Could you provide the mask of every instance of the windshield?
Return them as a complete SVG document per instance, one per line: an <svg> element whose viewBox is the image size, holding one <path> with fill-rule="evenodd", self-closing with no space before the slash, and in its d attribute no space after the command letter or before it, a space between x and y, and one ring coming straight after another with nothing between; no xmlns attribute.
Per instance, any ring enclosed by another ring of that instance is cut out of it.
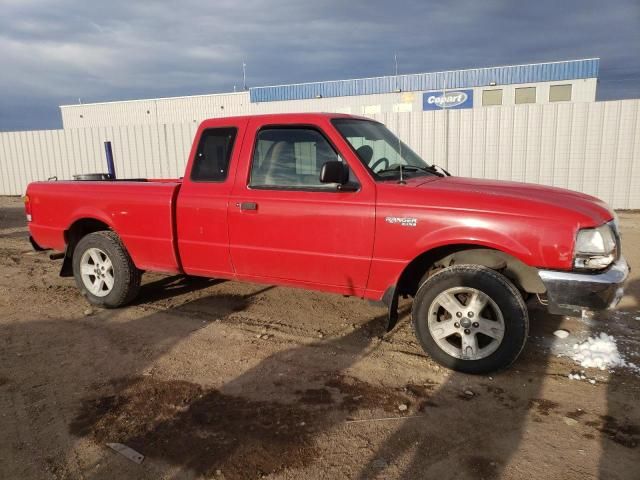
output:
<svg viewBox="0 0 640 480"><path fill-rule="evenodd" d="M404 178L428 175L440 175L432 166L428 164L382 124L374 121L344 118L332 119L333 124L340 133L350 144L363 164L371 171L378 180L391 180L400 178L400 166L402 166L402 174Z"/></svg>

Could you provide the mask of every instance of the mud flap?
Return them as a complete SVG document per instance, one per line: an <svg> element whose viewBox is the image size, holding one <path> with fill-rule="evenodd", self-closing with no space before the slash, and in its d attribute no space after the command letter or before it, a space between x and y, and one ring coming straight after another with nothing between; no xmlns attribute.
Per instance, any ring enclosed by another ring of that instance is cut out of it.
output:
<svg viewBox="0 0 640 480"><path fill-rule="evenodd" d="M386 290L383 296L382 300L385 305L387 305L388 310L387 317L387 332L389 332L394 328L398 321L398 306L399 296L397 292L397 286L393 285Z"/></svg>
<svg viewBox="0 0 640 480"><path fill-rule="evenodd" d="M64 258L59 275L61 277L73 277L73 272L72 257L70 254L68 246L65 252Z"/></svg>

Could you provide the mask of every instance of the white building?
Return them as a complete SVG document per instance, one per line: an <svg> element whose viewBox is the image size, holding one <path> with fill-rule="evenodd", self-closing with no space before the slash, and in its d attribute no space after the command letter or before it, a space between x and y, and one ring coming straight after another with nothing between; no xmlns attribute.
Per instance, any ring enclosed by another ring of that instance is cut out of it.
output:
<svg viewBox="0 0 640 480"><path fill-rule="evenodd" d="M599 60L598 58L567 61L392 76L259 87L251 88L247 91L232 93L70 105L60 106L64 128L96 127L193 122L198 123L205 118L262 113L324 111L368 115L390 112L414 112L428 110L480 108L499 105L564 102L595 102Z"/></svg>

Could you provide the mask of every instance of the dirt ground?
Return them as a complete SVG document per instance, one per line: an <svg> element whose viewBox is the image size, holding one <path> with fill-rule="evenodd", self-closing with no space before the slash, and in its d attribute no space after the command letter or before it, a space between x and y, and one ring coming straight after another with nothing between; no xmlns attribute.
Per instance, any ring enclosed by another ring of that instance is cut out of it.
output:
<svg viewBox="0 0 640 480"><path fill-rule="evenodd" d="M626 357L640 365L640 268L635 268L619 311L590 317L572 318L549 316L531 303L531 337L522 357L509 371L491 376L470 376L447 371L430 360L416 344L408 319L408 304L403 305L403 320L391 334L384 333L385 309L359 299L263 285L145 275L141 296L134 306L117 310L91 309L78 293L73 280L57 277L60 263L30 249L20 198L0 198L0 479L80 478L84 479L265 478L274 479L367 478L512 479L640 479L640 375L628 369L586 371L587 380L570 380L567 374L581 371L571 359L558 355L574 343L600 331L614 335ZM640 266L640 214L621 213L624 252L632 266ZM105 446L109 442L122 442L146 456L139 465ZM560 327L572 332L564 341L551 334Z"/></svg>

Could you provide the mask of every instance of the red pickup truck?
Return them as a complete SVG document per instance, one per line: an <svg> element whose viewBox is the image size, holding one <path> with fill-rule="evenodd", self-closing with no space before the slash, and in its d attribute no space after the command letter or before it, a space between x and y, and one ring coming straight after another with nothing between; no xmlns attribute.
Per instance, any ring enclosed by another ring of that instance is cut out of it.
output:
<svg viewBox="0 0 640 480"><path fill-rule="evenodd" d="M199 126L183 179L164 180L51 181L30 183L24 198L32 243L36 249L52 249L64 252L61 276L74 276L79 289L93 305L120 307L136 297L144 270L293 286L383 301L388 307L388 329L396 323L399 296L413 296L412 316L415 333L425 351L443 365L463 372L482 373L509 366L519 355L527 339L529 318L524 299L534 294L553 314L610 308L618 303L629 269L622 255L616 217L604 202L584 194L543 186L453 177L444 170L423 160L379 122L347 115L329 114L283 114L206 120Z"/></svg>

